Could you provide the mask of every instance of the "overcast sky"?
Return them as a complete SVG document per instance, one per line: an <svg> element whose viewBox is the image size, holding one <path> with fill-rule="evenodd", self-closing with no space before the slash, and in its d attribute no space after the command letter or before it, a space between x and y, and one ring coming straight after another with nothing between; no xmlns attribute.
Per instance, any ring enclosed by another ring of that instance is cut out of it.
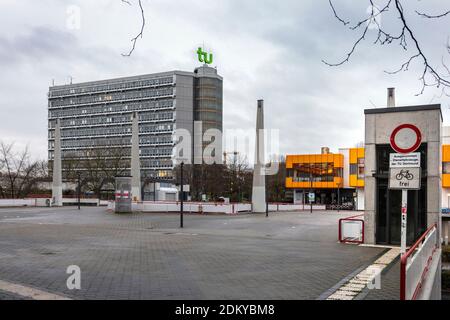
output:
<svg viewBox="0 0 450 320"><path fill-rule="evenodd" d="M422 96L415 96L421 89L419 78L422 66L420 61L412 65L408 72L389 76L383 71L397 69L415 51L405 52L396 44L388 47L372 46L377 30L371 30L348 64L335 69L324 65L321 59L336 62L345 56L359 35L349 30L336 20L326 0L213 0L143 0L147 23L143 39L139 41L133 56L126 58L121 55L130 49L130 40L139 30L141 22L136 0L130 0L134 5L130 6L118 0L0 0L0 139L9 142L15 141L20 147L29 144L34 157L46 159L47 155L47 92L53 78L56 84L68 84L70 75L74 82L79 82L174 70L191 71L199 65L195 53L197 47L202 44L216 55L214 64L224 79L224 129L255 127L256 99L265 98L266 127L280 130L281 154L318 153L321 146L329 146L334 152L340 147L351 147L364 139L364 108L386 106L386 87L397 87L397 105L409 105L441 103L446 124L450 114L448 98L440 98L438 89L429 88ZM413 10L421 10L433 14L449 10L442 0L414 1L408 0L404 5L406 16L431 61L439 68L449 34L450 17L439 20L429 20L418 17ZM347 19L354 20L365 16L369 1L335 0L337 10ZM72 6L80 7L81 19L80 28L69 28ZM382 16L381 24L397 32L398 21L389 14ZM386 1L374 1L380 5Z"/></svg>

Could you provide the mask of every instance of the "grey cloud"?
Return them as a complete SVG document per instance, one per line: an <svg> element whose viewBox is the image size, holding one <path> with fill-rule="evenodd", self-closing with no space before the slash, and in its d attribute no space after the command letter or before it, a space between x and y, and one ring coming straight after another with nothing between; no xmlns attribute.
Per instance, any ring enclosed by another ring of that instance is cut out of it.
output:
<svg viewBox="0 0 450 320"><path fill-rule="evenodd" d="M358 33L350 31L335 19L326 1L271 0L267 1L245 0L212 1L206 7L201 0L155 0L145 2L148 23L144 35L132 57L125 59L119 55L128 48L128 37L133 31L124 26L136 26L136 16L128 16L114 0L98 2L76 0L83 10L83 26L93 26L78 32L70 32L54 21L44 24L38 19L27 21L27 25L20 24L8 26L8 32L0 28L0 65L1 71L0 118L4 119L0 134L26 141L41 141L35 149L44 157L46 153L46 91L51 78L56 78L60 82L72 74L76 82L175 69L190 69L195 66L177 46L180 41L191 42L193 47L202 42L219 44L224 52L217 52L219 73L224 77L224 112L225 128L250 128L254 126L257 98L266 99L266 127L281 130L281 153L318 152L320 146L329 145L334 151L339 147L352 146L363 139L364 118L363 109L371 106L370 100L380 106L385 103L385 87L397 86L399 104L428 103L436 92L431 90L421 97L413 96L421 87L417 80L420 65L414 65L409 72L393 76L386 75L383 70L397 68L410 52L404 52L399 46L377 47L372 45L374 33L370 33L367 39L356 52L349 63L339 68L331 68L324 65L321 60L337 61L346 55ZM447 34L446 21L425 21L410 13L408 18L434 61L440 61ZM335 0L340 13L348 19L356 20L364 15L368 1ZM435 13L443 8L441 0L423 2L405 2L405 9L412 13L414 9ZM63 14L65 9L55 1L45 0L49 18ZM394 28L397 22L388 15L382 19L388 28ZM235 45L244 51L241 56L232 56ZM28 1L28 10L34 10L39 4L35 1ZM95 17L101 13L101 28L95 28ZM17 128L17 123L24 123L24 128ZM7 14L7 7L0 14ZM248 47L242 44L248 39ZM20 12L21 7L12 12Z"/></svg>

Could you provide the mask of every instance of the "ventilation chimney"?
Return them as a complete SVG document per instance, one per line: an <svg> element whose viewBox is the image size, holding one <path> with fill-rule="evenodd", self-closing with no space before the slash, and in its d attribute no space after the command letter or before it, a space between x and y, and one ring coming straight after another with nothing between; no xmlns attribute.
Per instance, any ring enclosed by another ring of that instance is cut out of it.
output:
<svg viewBox="0 0 450 320"><path fill-rule="evenodd" d="M390 108L395 107L395 88L388 88L387 103L387 107Z"/></svg>

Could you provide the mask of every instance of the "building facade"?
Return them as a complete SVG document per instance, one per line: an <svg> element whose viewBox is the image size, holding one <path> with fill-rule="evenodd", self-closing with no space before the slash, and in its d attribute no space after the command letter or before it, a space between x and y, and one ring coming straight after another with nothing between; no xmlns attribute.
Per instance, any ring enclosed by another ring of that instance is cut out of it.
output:
<svg viewBox="0 0 450 320"><path fill-rule="evenodd" d="M354 148L340 148L337 154L332 156L342 159L343 165L340 171L334 170L335 162L328 155L320 154L286 155L286 162L287 175L286 182L286 188L293 192L294 202L298 204L308 203L307 195L311 190L316 194L314 203L329 205L337 201L338 189L341 188L340 193L342 193L341 203L353 203L353 208L361 211L365 209L365 148L359 147ZM441 203L443 210L450 212L450 127L443 127L442 140L442 180L441 178L442 192ZM318 169L325 164L329 169L333 168L333 173L330 177L329 173ZM313 183L311 189L310 177L311 168L313 168ZM309 163L310 159L314 159L314 164Z"/></svg>
<svg viewBox="0 0 450 320"><path fill-rule="evenodd" d="M287 172L286 183L286 188L293 191L294 204L309 204L308 194L314 193L314 204L329 205L340 205L347 208L352 209L356 207L355 196L357 186L352 186L351 182L358 182L354 179L354 175L350 173L350 169L354 170L350 163L354 158L350 159L350 155L357 155L358 149L340 149L338 153L334 154L330 153L328 148L322 148L322 154L286 155L286 168Z"/></svg>
<svg viewBox="0 0 450 320"><path fill-rule="evenodd" d="M213 128L222 130L222 78L217 74L217 70L204 65L193 72L174 71L98 81L50 87L48 95L48 155L50 163L54 157L54 140L56 120L61 119L61 143L63 170L68 167L63 164L70 159L84 159L95 158L96 149L112 158L119 156L127 163L121 175L130 175L130 163L132 124L132 114L137 111L139 119L139 148L142 179L172 180L174 166L175 130L184 129L190 132L194 145L196 139L202 139L202 136L194 137L194 121L205 121L204 129ZM193 161L193 152L188 160ZM77 169L82 171L87 169L82 167Z"/></svg>

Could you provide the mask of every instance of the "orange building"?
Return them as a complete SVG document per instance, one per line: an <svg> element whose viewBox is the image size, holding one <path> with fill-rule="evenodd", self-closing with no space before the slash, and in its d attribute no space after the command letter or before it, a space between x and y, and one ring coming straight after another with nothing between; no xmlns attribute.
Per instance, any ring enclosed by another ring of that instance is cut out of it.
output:
<svg viewBox="0 0 450 320"><path fill-rule="evenodd" d="M346 155L342 153L335 154L329 153L329 148L322 148L322 154L304 155L290 155L286 156L286 167L287 171L286 188L292 191L294 202L298 204L309 203L309 194L313 194L313 204L330 205L335 205L339 204L349 208L354 206L354 190L346 183L345 174Z"/></svg>
<svg viewBox="0 0 450 320"><path fill-rule="evenodd" d="M345 208L364 210L364 186L365 164L365 149L361 147L357 148L341 149L335 154L329 153L328 148L322 148L322 154L300 155L286 155L286 162L287 175L286 182L286 189L292 191L295 204L309 204L308 196L309 192L314 194L314 204L328 205L328 206L340 204ZM450 208L450 145L442 145L442 208L446 209Z"/></svg>

